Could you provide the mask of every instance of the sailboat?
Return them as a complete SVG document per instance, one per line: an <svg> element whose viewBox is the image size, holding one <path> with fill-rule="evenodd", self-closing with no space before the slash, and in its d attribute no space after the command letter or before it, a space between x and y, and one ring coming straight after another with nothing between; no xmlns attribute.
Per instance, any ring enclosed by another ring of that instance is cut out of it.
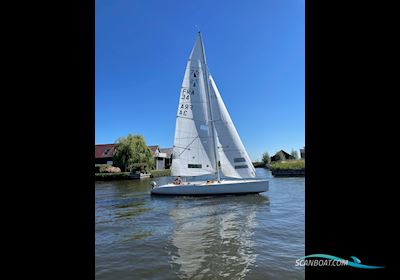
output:
<svg viewBox="0 0 400 280"><path fill-rule="evenodd" d="M216 180L200 181L184 181L179 184L172 183L159 186L154 182L152 182L151 194L166 195L204 195L262 193L268 190L269 186L268 180L256 179L256 171L233 123L214 80L208 70L202 36L199 32L195 43L188 60L180 93L179 102L177 111L171 170L172 176L190 177L214 174ZM221 180L221 172L225 178Z"/></svg>

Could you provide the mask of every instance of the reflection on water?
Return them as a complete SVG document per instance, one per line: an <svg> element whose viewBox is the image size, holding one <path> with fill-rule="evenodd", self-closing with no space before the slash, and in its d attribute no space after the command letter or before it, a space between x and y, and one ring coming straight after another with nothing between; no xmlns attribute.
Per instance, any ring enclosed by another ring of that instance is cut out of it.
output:
<svg viewBox="0 0 400 280"><path fill-rule="evenodd" d="M304 269L295 266L296 259L304 255L304 178L272 178L266 169L257 169L258 178L270 178L270 191L257 195L209 197L155 197L150 195L150 179L106 182L96 182L95 193L95 217L96 221L95 234L96 280L123 280L146 279L158 280L193 279L304 279ZM169 182L174 178L168 177L154 178L159 186Z"/></svg>
<svg viewBox="0 0 400 280"><path fill-rule="evenodd" d="M255 264L257 255L254 249L254 242L252 238L256 224L256 211L267 212L269 203L265 196L257 195L249 195L247 196L228 196L216 198L188 199L191 203L176 201L176 207L170 211L170 217L175 223L175 229L166 248L171 256L170 264L180 279L207 279L214 278L243 279Z"/></svg>

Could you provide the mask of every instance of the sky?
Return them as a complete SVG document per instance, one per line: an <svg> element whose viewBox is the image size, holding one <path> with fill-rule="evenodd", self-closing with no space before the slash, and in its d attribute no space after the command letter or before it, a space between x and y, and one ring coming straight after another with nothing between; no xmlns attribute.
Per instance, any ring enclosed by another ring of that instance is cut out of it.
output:
<svg viewBox="0 0 400 280"><path fill-rule="evenodd" d="M244 145L252 160L260 160L264 151L272 155L281 149L290 153L292 149L299 151L305 143L305 21L304 0L268 0L234 1L140 0L96 0L95 21L95 144L113 143L120 137L124 137L131 133L143 135L148 145L158 145L163 148L172 147L173 143L177 106L186 64L197 35L196 24L202 32L208 66Z"/></svg>

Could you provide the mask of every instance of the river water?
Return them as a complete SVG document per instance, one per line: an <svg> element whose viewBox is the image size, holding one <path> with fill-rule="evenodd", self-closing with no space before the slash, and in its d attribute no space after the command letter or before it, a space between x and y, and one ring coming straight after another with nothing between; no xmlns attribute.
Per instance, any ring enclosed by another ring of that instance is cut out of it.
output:
<svg viewBox="0 0 400 280"><path fill-rule="evenodd" d="M273 178L268 170L257 168L257 177L270 179L270 188L268 192L255 195L205 197L157 197L149 195L150 181L154 180L159 185L172 181L172 177L164 177L153 179L105 182L95 182L95 245L96 279L128 279L132 280L141 279L304 279L304 268L296 267L294 261L304 255L305 231L304 194L305 178Z"/></svg>

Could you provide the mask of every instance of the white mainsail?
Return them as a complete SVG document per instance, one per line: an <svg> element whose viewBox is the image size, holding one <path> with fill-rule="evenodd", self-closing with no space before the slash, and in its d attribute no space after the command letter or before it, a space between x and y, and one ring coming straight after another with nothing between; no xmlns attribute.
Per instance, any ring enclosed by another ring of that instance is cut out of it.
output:
<svg viewBox="0 0 400 280"><path fill-rule="evenodd" d="M214 143L212 137L212 133L209 112L207 93L206 73L202 42L199 35L192 50L187 65L183 81L179 99L179 105L177 113L171 172L173 176L195 176L214 173L216 172L216 162L214 154Z"/></svg>
<svg viewBox="0 0 400 280"><path fill-rule="evenodd" d="M255 177L255 169L245 149L227 110L219 92L211 75L206 79L207 72L204 52L200 33L191 52L187 65L182 85L177 114L173 151L172 172L172 176L195 176L216 173L216 163L219 159L222 173L227 177L240 178L246 178ZM215 145L218 149L215 153Z"/></svg>
<svg viewBox="0 0 400 280"><path fill-rule="evenodd" d="M248 155L233 123L224 103L213 79L210 74L210 84L211 82L210 91L211 99L210 101L214 120L214 126L217 134L218 152L222 172L226 177L241 178L246 178L255 177L255 169Z"/></svg>

